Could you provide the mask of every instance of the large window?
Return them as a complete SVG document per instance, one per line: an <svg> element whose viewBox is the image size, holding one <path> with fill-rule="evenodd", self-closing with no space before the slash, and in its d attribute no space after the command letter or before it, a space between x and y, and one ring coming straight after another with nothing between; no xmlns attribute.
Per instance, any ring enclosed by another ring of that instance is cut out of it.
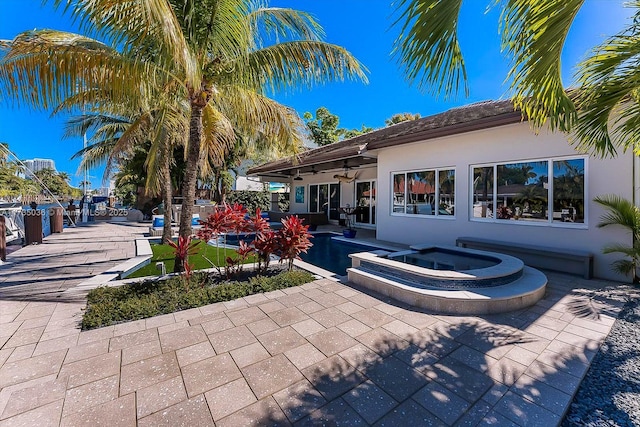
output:
<svg viewBox="0 0 640 427"><path fill-rule="evenodd" d="M572 159L550 159L472 167L472 200L471 217L489 219L499 222L506 221L516 221L534 223L585 223L585 158L574 158Z"/></svg>
<svg viewBox="0 0 640 427"><path fill-rule="evenodd" d="M392 213L402 214L451 217L455 212L455 169L435 169L418 171L394 173L392 177L393 188Z"/></svg>

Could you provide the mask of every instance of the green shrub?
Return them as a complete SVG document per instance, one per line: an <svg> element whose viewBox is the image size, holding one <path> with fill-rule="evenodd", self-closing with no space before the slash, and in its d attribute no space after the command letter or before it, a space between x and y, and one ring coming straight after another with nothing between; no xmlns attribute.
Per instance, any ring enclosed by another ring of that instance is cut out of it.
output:
<svg viewBox="0 0 640 427"><path fill-rule="evenodd" d="M288 271L272 276L254 276L243 282L211 282L211 276L204 273L195 273L189 283L190 292L185 292L183 278L173 277L161 282L148 281L116 287L100 287L89 292L87 306L81 324L83 330L91 329L128 321L136 320L224 301L228 301L253 294L271 291L301 285L314 280L314 276L305 271Z"/></svg>
<svg viewBox="0 0 640 427"><path fill-rule="evenodd" d="M279 193L278 200L278 205L281 212L289 212L290 204L290 193Z"/></svg>
<svg viewBox="0 0 640 427"><path fill-rule="evenodd" d="M239 191L231 191L226 196L226 202L231 205L235 203L241 204L251 215L255 214L256 208L260 208L264 212L269 211L271 206L271 197L269 192L265 191L254 191L243 190Z"/></svg>

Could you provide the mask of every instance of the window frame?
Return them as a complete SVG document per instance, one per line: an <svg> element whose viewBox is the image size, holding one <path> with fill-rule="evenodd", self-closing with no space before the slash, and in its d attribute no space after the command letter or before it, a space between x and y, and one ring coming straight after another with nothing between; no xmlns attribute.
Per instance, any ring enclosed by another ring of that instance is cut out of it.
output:
<svg viewBox="0 0 640 427"><path fill-rule="evenodd" d="M390 171L390 194L391 198L390 209L390 216L414 218L429 218L443 220L455 220L458 211L457 202L457 197L458 191L457 168L453 166L446 166L442 167L419 168L407 170ZM406 213L407 205L407 175L412 173L421 172L431 172L433 171L435 175L435 184L434 205L438 207L440 199L440 192L439 177L441 172L446 171L454 171L454 183L453 187L454 201L454 215L443 215L439 213L439 208L435 208L432 214L424 214L418 213L414 214ZM395 193L394 188L395 181L394 178L397 175L404 175L404 185L403 212L394 212L394 206L398 206L394 202Z"/></svg>
<svg viewBox="0 0 640 427"><path fill-rule="evenodd" d="M521 159L487 163L470 164L469 169L468 216L470 221L483 223L510 224L521 226L548 227L579 229L589 229L589 187L588 182L589 168L588 155L572 155L570 156L559 156L545 157L530 159ZM547 177L548 177L547 206L548 218L544 221L513 221L495 218L495 213L493 218L473 217L473 210L474 194L473 190L474 169L478 168L489 167L493 168L493 197L492 212L496 212L498 202L497 195L498 186L497 181L498 166L521 163L538 162L546 161L548 170ZM562 222L554 221L553 216L554 188L554 162L561 161L570 161L572 160L582 160L584 164L583 176L584 182L584 219L582 223Z"/></svg>

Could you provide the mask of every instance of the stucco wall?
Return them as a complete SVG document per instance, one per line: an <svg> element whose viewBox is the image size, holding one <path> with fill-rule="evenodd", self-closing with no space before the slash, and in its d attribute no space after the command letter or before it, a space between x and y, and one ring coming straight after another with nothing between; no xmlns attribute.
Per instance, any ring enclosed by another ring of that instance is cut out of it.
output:
<svg viewBox="0 0 640 427"><path fill-rule="evenodd" d="M488 223L470 219L470 166L484 163L525 161L551 157L572 156L578 154L569 144L563 134L542 131L536 136L526 122L492 129L436 139L381 150L378 154L377 180L378 186L377 239L409 244L428 243L454 245L457 237L466 236L539 245L587 250L595 255L594 273L598 277L618 280L623 279L611 271L609 264L620 256L614 255L602 255L601 250L606 243L619 242L630 244L631 237L618 228L610 227L599 230L596 226L604 210L592 201L595 196L614 193L631 200L633 196L633 155L629 153L610 159L603 160L591 157L587 159L586 172L586 223L582 226L524 224L520 221L506 221L498 223ZM455 167L456 175L456 214L454 219L443 217L423 217L391 214L392 172L408 170Z"/></svg>

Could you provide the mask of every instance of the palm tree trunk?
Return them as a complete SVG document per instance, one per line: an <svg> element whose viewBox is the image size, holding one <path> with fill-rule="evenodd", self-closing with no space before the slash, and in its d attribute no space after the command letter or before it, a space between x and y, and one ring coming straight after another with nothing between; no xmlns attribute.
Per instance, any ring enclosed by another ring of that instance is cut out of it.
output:
<svg viewBox="0 0 640 427"><path fill-rule="evenodd" d="M202 122L203 110L207 103L210 96L205 88L195 93L191 93L191 110L189 136L185 173L182 190L182 205L180 222L179 235L185 238L191 235L192 229L191 225L196 186L200 155L201 142L203 131L203 126Z"/></svg>
<svg viewBox="0 0 640 427"><path fill-rule="evenodd" d="M170 154L173 154L169 146L163 152L161 162L161 171L162 191L164 207L164 223L162 241L164 243L172 238L172 229L171 225L172 213L172 195L173 191L170 168L171 160Z"/></svg>

